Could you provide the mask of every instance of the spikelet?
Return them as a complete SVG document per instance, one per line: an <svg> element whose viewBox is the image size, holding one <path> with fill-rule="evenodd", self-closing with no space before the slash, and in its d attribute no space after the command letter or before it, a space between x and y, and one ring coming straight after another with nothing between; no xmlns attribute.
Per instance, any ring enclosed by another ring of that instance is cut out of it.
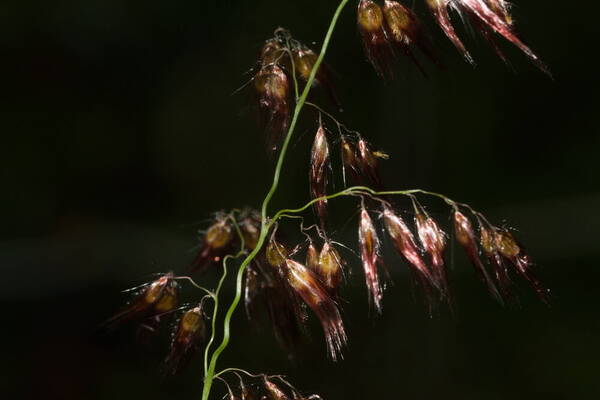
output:
<svg viewBox="0 0 600 400"><path fill-rule="evenodd" d="M259 211L250 209L245 209L242 213L239 218L239 225L242 235L244 239L244 247L249 250L253 250L257 245L260 234L261 224L261 215Z"/></svg>
<svg viewBox="0 0 600 400"><path fill-rule="evenodd" d="M271 324L274 335L279 345L292 357L297 353L302 333L300 327L306 320L305 312L301 307L297 298L288 288L280 268L275 269L271 268L263 269L257 260L246 271L246 275L244 283L244 299L247 316L250 321L258 327L258 319L259 315L258 308L260 304L264 305Z"/></svg>
<svg viewBox="0 0 600 400"><path fill-rule="evenodd" d="M496 245L495 238L495 228L487 229L480 220L479 228L480 234L480 242L482 250L494 272L495 277L499 288L500 293L505 300L510 300L513 296L511 288L512 284L507 267Z"/></svg>
<svg viewBox="0 0 600 400"><path fill-rule="evenodd" d="M512 26L506 21L509 9L505 8L503 13L501 6L498 13L491 9L484 0L456 0L456 3L463 9L477 18L488 27L503 37L517 47L541 70L546 74L551 75L549 69L533 51L517 37Z"/></svg>
<svg viewBox="0 0 600 400"><path fill-rule="evenodd" d="M380 248L380 242L374 225L370 216L364 206L362 206L359 219L358 242L362 263L365 275L366 283L369 294L369 300L370 304L375 306L376 311L382 313L382 303L383 291L379 280L378 271L378 266L380 262L379 256Z"/></svg>
<svg viewBox="0 0 600 400"><path fill-rule="evenodd" d="M151 282L143 285L137 290L137 294L133 300L121 311L103 323L100 327L101 331L109 332L128 322L140 322L146 319L155 317L170 311L177 307L179 285L173 278L173 273L168 273Z"/></svg>
<svg viewBox="0 0 600 400"><path fill-rule="evenodd" d="M452 24L449 13L449 8L454 1L448 0L426 0L427 3L432 13L438 24L445 34L465 59L465 60L474 65L475 62L456 32L454 27Z"/></svg>
<svg viewBox="0 0 600 400"><path fill-rule="evenodd" d="M318 55L313 50L302 44L299 44L291 49L296 73L304 83L308 80L318 58ZM332 75L329 68L325 63L321 63L319 68L316 73L315 78L315 84L322 86L325 90L333 103L338 108L340 108L340 103L335 88L333 84Z"/></svg>
<svg viewBox="0 0 600 400"><path fill-rule="evenodd" d="M445 294L442 289L421 257L414 236L402 218L398 215L386 204L383 209L383 213L386 229L398 254L406 260L411 270L413 271L419 282L429 305L431 304L431 287L435 287L441 290Z"/></svg>
<svg viewBox="0 0 600 400"><path fill-rule="evenodd" d="M393 79L394 75L391 63L394 57L393 50L389 43L385 29L385 22L383 12L380 6L372 0L359 0L357 18L358 29L361 35L365 53L368 59L379 76L385 79Z"/></svg>
<svg viewBox="0 0 600 400"><path fill-rule="evenodd" d="M258 102L259 118L260 124L266 133L267 142L267 150L272 151L277 150L282 137L285 133L289 125L290 109L289 96L290 98L290 84L287 76L282 67L276 64L267 64L260 69L254 78L254 85L256 96Z"/></svg>
<svg viewBox="0 0 600 400"><path fill-rule="evenodd" d="M359 168L356 152L356 147L346 136L342 136L340 143L340 152L342 163L342 169L344 185L348 186L348 180L352 184L360 184L360 166Z"/></svg>
<svg viewBox="0 0 600 400"><path fill-rule="evenodd" d="M266 41L261 49L258 62L260 67L266 67L270 65L285 65L285 62L287 54L283 45L279 39L271 38Z"/></svg>
<svg viewBox="0 0 600 400"><path fill-rule="evenodd" d="M183 313L175 328L172 338L171 347L168 355L165 360L165 373L168 375L174 375L187 365L194 354L206 339L207 333L207 329L202 308L202 304Z"/></svg>
<svg viewBox="0 0 600 400"><path fill-rule="evenodd" d="M343 275L343 260L331 241L325 241L318 258L318 263L316 271L322 282L333 296L336 296L337 291L342 281Z"/></svg>
<svg viewBox="0 0 600 400"><path fill-rule="evenodd" d="M423 211L417 210L415 217L415 221L418 236L424 250L429 256L433 279L437 282L437 285L445 296L449 296L449 289L448 278L444 258L444 253L446 246L446 235L439 226L436 221Z"/></svg>
<svg viewBox="0 0 600 400"><path fill-rule="evenodd" d="M467 217L455 208L454 215L455 238L464 249L469 259L492 296L502 304L502 298L479 256L479 252L476 237L471 223Z"/></svg>
<svg viewBox="0 0 600 400"><path fill-rule="evenodd" d="M190 266L191 272L199 271L203 272L211 264L219 262L226 253L234 237L234 233L233 228L229 219L225 214L219 213L216 217L214 222L205 233L202 239L202 243L197 255Z"/></svg>
<svg viewBox="0 0 600 400"><path fill-rule="evenodd" d="M309 178L311 197L314 199L322 197L326 195L327 179L327 174L329 166L329 149L325 131L323 127L319 126L315 136L311 152L311 157ZM319 218L322 228L325 223L325 219L327 215L327 199L317 201L314 206L316 214Z"/></svg>
<svg viewBox="0 0 600 400"><path fill-rule="evenodd" d="M413 53L412 49L416 46L437 65L442 66L433 54L432 47L425 33L422 25L414 12L397 1L391 0L385 0L383 10L386 23L386 31L391 42L405 55L411 59L424 76L427 75L423 67Z"/></svg>
<svg viewBox="0 0 600 400"><path fill-rule="evenodd" d="M356 157L358 166L363 177L368 177L377 190L381 189L382 184L378 169L378 161L376 156L367 142L362 138L360 138L357 143L357 150Z"/></svg>
<svg viewBox="0 0 600 400"><path fill-rule="evenodd" d="M538 279L532 271L532 263L529 256L521 245L519 245L511 233L506 230L496 229L494 237L494 241L499 253L515 267L517 273L523 277L532 287L542 301L548 304L550 299L550 292Z"/></svg>
<svg viewBox="0 0 600 400"><path fill-rule="evenodd" d="M347 339L342 319L338 306L328 293L327 290L320 281L316 274L301 264L291 259L286 259L286 265L287 269L286 278L289 285L294 291L312 310L317 316L323 328L329 355L335 362L341 355L341 350L347 344Z"/></svg>

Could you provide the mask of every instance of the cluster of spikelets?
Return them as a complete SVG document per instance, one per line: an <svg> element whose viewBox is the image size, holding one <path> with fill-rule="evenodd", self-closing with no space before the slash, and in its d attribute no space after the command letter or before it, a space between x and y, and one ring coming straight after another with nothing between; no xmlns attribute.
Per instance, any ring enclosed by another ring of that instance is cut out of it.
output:
<svg viewBox="0 0 600 400"><path fill-rule="evenodd" d="M529 256L510 231L492 224L483 215L468 205L456 202L442 195L419 190L386 192L378 172L378 161L389 156L376 150L357 132L351 131L317 106L307 102L319 111L319 122L310 151L309 184L313 207L318 224L305 228L301 223L300 232L306 239L292 246L283 239L276 221L263 221L260 212L251 209L219 212L201 237L198 251L188 270L188 274L200 274L219 267L230 253L256 251L263 227L270 226L266 241L244 271L243 291L246 314L251 322L258 324L263 314L268 317L277 341L292 356L297 353L311 311L321 323L328 354L334 361L340 358L348 339L342 318L340 291L354 264L341 257L345 246L335 241L327 234L328 192L332 171L332 158L338 159L346 195L358 198L357 248L370 304L378 314L383 311L383 296L389 271L382 258L384 243L389 242L407 266L414 284L421 292L430 312L435 304L453 305L446 262L446 251L450 237L418 201L416 194L430 195L443 199L450 209L454 239L463 249L491 296L502 303L515 301L516 297L513 281L517 276L528 282L543 301L548 302L549 292L535 276ZM196 285L190 277L167 273L150 282L131 290L134 294L124 309L104 323L104 328L111 330L125 323L136 325L145 332L157 332L161 326L171 325L171 343L164 363L167 376L179 372L206 343L208 330L204 302L216 294L210 292L198 303L188 304L181 302L180 281L187 280ZM277 149L290 124L291 109L302 85L308 82L318 58L315 52L281 28L262 46L252 82L259 110L260 122L266 133L268 150L273 151ZM414 52L415 47L440 67L431 42L414 12L397 1L359 0L357 21L367 57L379 75L387 78L394 75L391 63L398 53L408 56L424 72ZM515 35L509 5L503 0L426 0L441 28L468 61L473 60L452 26L449 10L455 10L491 43L502 59L506 59L494 41L494 32L521 48L543 71L548 71L536 55ZM234 390L227 384L230 400L241 399L304 400L320 398L315 395L304 397L283 378L260 375L257 382L247 386L240 377L240 388ZM314 84L325 88L335 106L339 106L328 67L322 64L315 74ZM400 213L392 201L395 195L408 197L412 203L412 212ZM337 132L330 131L322 120L323 114L337 125Z"/></svg>
<svg viewBox="0 0 600 400"><path fill-rule="evenodd" d="M267 148L271 151L276 150L289 125L296 85L307 82L318 56L312 49L292 37L288 30L278 28L273 38L267 40L260 51L253 80L260 124L267 134ZM444 67L435 54L433 42L424 25L414 11L396 0L359 0L357 11L357 28L361 36L365 54L379 76L391 80L395 75L394 61L401 55L408 57L425 76L425 70L415 53L417 49L438 67ZM467 61L476 64L455 29L450 12L454 11L459 20L469 25L472 30L479 32L504 62L509 64L508 59L496 41L497 36L502 37L520 49L541 70L550 75L548 68L541 60L516 34L510 4L504 0L425 0L439 27ZM340 107L329 66L322 64L316 73L314 84L323 87L336 107Z"/></svg>
<svg viewBox="0 0 600 400"><path fill-rule="evenodd" d="M321 123L315 135L310 158L311 193L314 197L315 213L320 224L305 228L301 224L301 232L307 239L293 245L285 242L275 224L264 247L259 252L245 272L244 297L248 318L256 323L260 318L259 306L263 305L279 343L291 355L295 354L308 319L308 308L312 311L322 326L329 355L335 360L340 356L347 339L340 308L340 291L351 264L342 257L341 250L346 247L331 239L326 232L326 189L323 185L315 192L317 184L327 180L320 175L330 171L327 131ZM452 299L445 259L445 255L449 236L419 202L413 193L406 193L413 205L412 219L405 219L395 208L388 193L378 196L358 185L347 189L349 195L357 196L359 202L357 246L370 303L378 313L382 312L384 286L381 272L387 272L382 256L384 242L390 242L398 254L406 263L415 284L422 292L424 300L429 307L442 302L452 306ZM541 299L548 302L548 292L534 275L531 262L526 252L509 230L493 225L480 213L467 206L437 194L451 207L454 236L458 244L463 247L474 268L492 296L501 303L515 301L516 297L512 282L516 275L528 281ZM352 139L349 135L341 135L339 139L343 171L347 172L352 182L382 185L377 169L377 155L361 136ZM210 254L211 258L202 257L202 265L196 260L195 267L203 270L219 261L231 246L238 245L239 241L234 234L234 218L225 218L220 214L205 234L199 253L203 255ZM261 224L260 217L256 211L245 211L238 223L240 232L250 251L256 246ZM314 228L317 234L312 237L308 232ZM223 236L230 239L226 242L222 241Z"/></svg>
<svg viewBox="0 0 600 400"><path fill-rule="evenodd" d="M423 25L413 11L398 1L392 0L377 1L371 0L360 0L358 7L357 24L362 37L366 55L379 75L386 78L393 78L394 72L391 62L398 52L407 56L414 61L417 66L424 73L423 69L414 53L415 47L440 67L441 65L433 54L432 45ZM467 61L474 64L474 60L459 37L452 22L450 10L456 12L462 22L469 23L473 30L479 32L504 62L509 63L506 57L496 42L495 36L499 35L518 47L524 53L543 71L549 74L549 70L539 58L516 34L508 2L504 0L426 0L427 5L440 28Z"/></svg>
<svg viewBox="0 0 600 400"><path fill-rule="evenodd" d="M204 298L197 305L181 304L180 286L177 278L171 272L162 275L153 281L129 290L133 293L131 300L124 309L104 323L102 327L103 331L111 331L125 324L132 324L137 326L139 334L146 336L150 334L154 336L158 333L160 327L166 325L171 327L171 339L168 353L164 361L164 375L174 375L187 365L191 358L199 349L207 338L207 329L204 311Z"/></svg>
<svg viewBox="0 0 600 400"><path fill-rule="evenodd" d="M274 37L266 41L261 49L257 63L257 72L253 78L254 87L259 111L259 123L264 129L267 135L267 149L273 151L278 148L281 137L287 130L289 123L291 108L293 101L294 82L298 78L304 83L308 80L317 59L317 54L306 45L292 38L287 30L280 28L275 31ZM331 75L327 66L321 65L315 79L315 83L324 87L335 104L339 104L335 91L332 84Z"/></svg>
<svg viewBox="0 0 600 400"><path fill-rule="evenodd" d="M321 397L317 395L310 395L306 396L302 394L285 379L279 375L275 376L261 375L252 375L244 371L243 372L253 378L252 383L244 382L240 375L235 372L240 382L238 388L233 389L229 383L221 377L218 377L226 384L228 391L228 399L233 400L321 400Z"/></svg>

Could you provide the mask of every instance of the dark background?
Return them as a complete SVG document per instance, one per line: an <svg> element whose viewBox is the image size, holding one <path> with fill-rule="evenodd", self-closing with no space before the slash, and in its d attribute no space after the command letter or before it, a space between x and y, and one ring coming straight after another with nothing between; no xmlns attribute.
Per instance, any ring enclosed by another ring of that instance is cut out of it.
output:
<svg viewBox="0 0 600 400"><path fill-rule="evenodd" d="M0 254L3 321L0 390L11 398L79 399L199 399L203 369L198 361L180 377L161 381L160 362L165 348L142 349L130 329L100 340L91 333L127 299L119 291L148 280L151 273L183 268L192 257L198 234L214 210L260 204L272 177L272 161L266 156L247 90L231 94L246 82L261 44L279 25L290 28L298 39L319 47L336 1L163 1L66 0L45 2L9 1L0 5L1 138ZM314 326L303 356L294 365L287 362L268 329L258 334L248 327L242 312L236 314L232 343L219 364L288 375L300 388L328 399L402 398L407 399L596 399L600 394L598 293L599 211L597 101L597 2L574 3L518 0L514 10L521 34L553 69L554 81L535 69L518 50L502 42L517 72L507 69L480 38L466 40L479 65L474 69L462 61L418 2L417 11L427 22L448 70L440 72L429 65L430 79L425 79L404 59L397 65L398 80L386 84L376 77L363 55L355 25L354 5L347 6L326 57L333 70L345 111L339 118L393 156L382 168L388 187L433 189L484 210L495 222L517 227L553 293L552 307L546 307L523 285L520 307L502 308L490 300L462 254L457 251L450 259L458 310L455 316L443 309L431 319L413 297L404 269L392 255L388 260L396 284L386 292L384 317L369 316L361 272L354 273L345 294L344 313L351 339L344 363L327 362L320 330ZM307 201L307 157L316 119L309 112L301 121L273 208L300 205ZM355 235L354 202L331 206L337 218L335 238L354 247ZM445 224L448 213L439 202L424 201ZM358 261L349 255L351 269L359 270ZM316 99L330 110L326 99Z"/></svg>

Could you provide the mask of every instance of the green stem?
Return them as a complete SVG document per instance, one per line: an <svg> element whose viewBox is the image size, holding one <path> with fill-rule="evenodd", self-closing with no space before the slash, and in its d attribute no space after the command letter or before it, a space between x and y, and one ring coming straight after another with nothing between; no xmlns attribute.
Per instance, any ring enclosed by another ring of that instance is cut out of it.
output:
<svg viewBox="0 0 600 400"><path fill-rule="evenodd" d="M218 313L219 303L219 295L228 273L227 266L227 261L230 259L235 259L241 257L245 252L245 239L236 220L233 216L228 217L232 221L240 241L240 250L235 256L229 255L225 256L223 260L223 272L215 291L211 296L214 302L212 319L211 324L211 336L206 346L204 354L204 370L206 375L208 368L208 357L210 353L210 349L214 341L216 334L216 321Z"/></svg>
<svg viewBox="0 0 600 400"><path fill-rule="evenodd" d="M211 357L210 363L205 374L202 400L208 400L214 378L217 361L220 355L228 345L230 340L230 324L232 316L236 309L240 301L242 290L242 284L243 274L246 268L249 264L256 256L264 244L269 230L274 220L269 222L267 219L268 206L278 187L284 160L295 128L301 111L305 103L313 84L318 70L325 56L336 25L340 15L349 0L341 0L332 18L319 55L311 71L309 78L303 91L295 106L294 112L291 123L283 143L275 169L272 185L265 198L262 204L261 213L262 218L260 235L256 246L253 250L244 260L239 267L236 279L236 291L235 296L224 318L223 333L223 338L220 345L214 352Z"/></svg>

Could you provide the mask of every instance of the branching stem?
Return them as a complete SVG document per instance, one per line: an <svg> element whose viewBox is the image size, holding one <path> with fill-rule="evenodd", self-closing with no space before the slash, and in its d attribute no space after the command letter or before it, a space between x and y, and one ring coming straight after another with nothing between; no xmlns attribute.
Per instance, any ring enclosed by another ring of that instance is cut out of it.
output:
<svg viewBox="0 0 600 400"><path fill-rule="evenodd" d="M341 0L331 20L318 57L312 69L303 91L297 101L291 123L281 148L275 170L272 185L263 202L261 210L261 229L257 245L243 261L239 267L236 279L236 289L235 296L225 316L223 324L223 338L219 346L213 352L205 374L202 400L208 400L215 374L216 365L220 355L228 345L230 340L230 325L231 319L241 299L243 274L246 268L262 248L270 228L276 219L267 220L269 204L278 188L284 160L300 114L315 80L316 74L325 56L338 19L349 0ZM215 323L217 312L218 301L215 299L215 309L213 317L213 331L211 335L211 345L215 335ZM205 356L208 360L208 349ZM217 296L220 288L216 291Z"/></svg>

